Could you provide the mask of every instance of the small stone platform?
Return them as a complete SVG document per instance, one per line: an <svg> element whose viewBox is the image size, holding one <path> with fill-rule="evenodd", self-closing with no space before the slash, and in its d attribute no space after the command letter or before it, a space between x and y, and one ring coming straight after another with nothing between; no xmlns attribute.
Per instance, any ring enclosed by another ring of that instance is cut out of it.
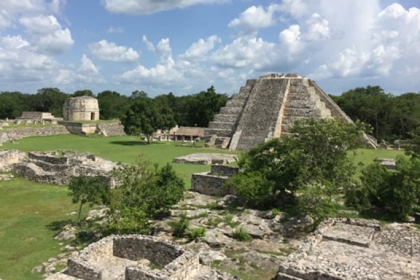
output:
<svg viewBox="0 0 420 280"><path fill-rule="evenodd" d="M280 265L276 280L289 279L331 279L335 280L354 279L420 279L420 232L416 229L406 225L394 224L383 227L376 221L344 219L328 219L320 225L316 232L307 238L302 246L294 253L289 256L287 261Z"/></svg>
<svg viewBox="0 0 420 280"><path fill-rule="evenodd" d="M175 158L173 160L174 163L180 163L199 164L204 165L217 164L221 165L222 164L227 164L238 161L238 156L236 155L227 154L209 153L195 153L193 154L192 154Z"/></svg>

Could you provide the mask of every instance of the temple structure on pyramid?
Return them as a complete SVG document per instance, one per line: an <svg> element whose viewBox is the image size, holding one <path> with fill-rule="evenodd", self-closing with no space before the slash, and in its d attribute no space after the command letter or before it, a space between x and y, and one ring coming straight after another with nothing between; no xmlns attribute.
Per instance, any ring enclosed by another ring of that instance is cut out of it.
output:
<svg viewBox="0 0 420 280"><path fill-rule="evenodd" d="M353 122L340 108L314 81L296 74L269 74L256 79L247 80L246 85L241 87L239 93L234 95L226 104L226 106L221 108L220 113L215 115L214 119L205 130L205 135L209 140L210 145L215 145L222 148L228 148L232 150L247 150L274 137L283 137L289 134L289 129L295 120L302 118L340 118L352 123Z"/></svg>

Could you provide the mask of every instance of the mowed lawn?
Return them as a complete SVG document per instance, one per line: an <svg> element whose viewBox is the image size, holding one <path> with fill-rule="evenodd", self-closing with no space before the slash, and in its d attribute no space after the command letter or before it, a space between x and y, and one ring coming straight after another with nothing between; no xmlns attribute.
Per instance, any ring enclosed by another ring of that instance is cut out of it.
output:
<svg viewBox="0 0 420 280"><path fill-rule="evenodd" d="M33 268L60 253L60 242L52 239L57 232L53 225L70 219L74 221L76 217L70 214L77 211L77 205L73 205L67 194L67 187L41 184L18 178L12 181L0 182L0 278L4 280L21 279L41 279L41 275L30 273ZM180 142L158 142L150 145L131 136L109 137L82 137L74 135L57 136L30 138L19 140L16 144L5 143L3 148L27 151L67 150L68 149L91 153L109 160L124 162L135 162L137 157L141 154L147 159L162 166L167 163L171 163L174 157L200 152L209 153L232 153L225 150L204 148L182 147ZM394 158L404 152L399 151L358 149L356 156L350 155L356 163L361 161L367 164L371 162L376 158ZM175 169L189 187L192 173L210 170L209 166L186 164L174 164Z"/></svg>

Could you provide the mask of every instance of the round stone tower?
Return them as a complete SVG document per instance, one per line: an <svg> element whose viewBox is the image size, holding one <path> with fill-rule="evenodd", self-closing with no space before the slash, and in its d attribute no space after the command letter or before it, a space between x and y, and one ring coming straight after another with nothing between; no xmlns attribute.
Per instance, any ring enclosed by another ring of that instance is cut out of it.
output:
<svg viewBox="0 0 420 280"><path fill-rule="evenodd" d="M67 99L64 104L63 109L63 117L65 121L92 121L99 120L99 108L98 101L96 98L88 96L81 96L79 97L75 97Z"/></svg>

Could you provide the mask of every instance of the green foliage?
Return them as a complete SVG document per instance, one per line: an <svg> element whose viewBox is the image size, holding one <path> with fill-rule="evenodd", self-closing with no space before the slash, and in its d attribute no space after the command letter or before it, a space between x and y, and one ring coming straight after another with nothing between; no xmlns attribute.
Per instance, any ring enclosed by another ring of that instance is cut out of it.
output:
<svg viewBox="0 0 420 280"><path fill-rule="evenodd" d="M129 105L129 100L127 96L121 95L117 92L108 90L98 93L97 97L100 110L100 118L107 120L118 118L116 119L122 118L124 114L127 110Z"/></svg>
<svg viewBox="0 0 420 280"><path fill-rule="evenodd" d="M242 156L238 164L243 171L228 181L226 185L234 188L240 197L254 206L267 209L275 207L291 208L301 214L319 215L320 218L330 212L331 203L347 185L352 184L352 177L355 172L355 167L347 155L348 151L358 146L362 141L362 128L348 123L327 119L322 120L310 119L303 119L295 122L291 130L294 135L281 140L274 139L260 145ZM312 195L317 195L316 200ZM316 209L320 207L326 209Z"/></svg>
<svg viewBox="0 0 420 280"><path fill-rule="evenodd" d="M226 104L228 97L224 94L217 94L213 86L210 87L210 88L195 95L191 99L187 104L187 110L186 114L187 125L191 126L206 127L208 126L209 122L213 120L215 114L219 112L220 108Z"/></svg>
<svg viewBox="0 0 420 280"><path fill-rule="evenodd" d="M204 237L206 233L206 228L204 227L197 227L192 229L187 232L187 235L190 240L194 240L200 237Z"/></svg>
<svg viewBox="0 0 420 280"><path fill-rule="evenodd" d="M232 236L235 239L239 241L248 241L252 240L252 238L246 230L245 228L241 227L233 231Z"/></svg>
<svg viewBox="0 0 420 280"><path fill-rule="evenodd" d="M144 134L147 138L149 145L151 142L152 134L159 129L170 129L176 125L172 111L167 105L159 103L156 100L148 98L147 95L141 95L135 98L131 103L129 108L123 117L122 121L126 133L132 135L139 135Z"/></svg>
<svg viewBox="0 0 420 280"><path fill-rule="evenodd" d="M366 167L362 172L361 181L361 185L349 188L346 194L347 204L363 211L367 211L380 210L389 216L394 217L400 220L406 221L409 215L413 212L415 208L420 202L420 159L416 157L408 159L402 157L398 157L396 171L389 170L377 163L373 163Z"/></svg>
<svg viewBox="0 0 420 280"><path fill-rule="evenodd" d="M189 228L190 222L191 221L187 218L186 214L182 214L178 221L170 222L169 224L173 230L173 235L177 237L184 237L184 236Z"/></svg>
<svg viewBox="0 0 420 280"><path fill-rule="evenodd" d="M117 224L110 229L115 229L119 232L131 232L133 233L145 230L147 219L159 217L168 213L170 207L180 201L183 197L185 187L183 181L176 174L171 165L168 164L161 169L140 157L138 161L134 164L128 165L122 165L118 168L114 170L114 176L119 185L112 193L110 202L111 220L111 224Z"/></svg>
<svg viewBox="0 0 420 280"><path fill-rule="evenodd" d="M108 203L109 197L109 187L98 179L97 177L90 177L83 174L77 176L71 176L69 185L68 187L69 191L68 195L72 197L72 203L80 203L78 214L77 223L80 223L80 218L82 207L85 203L89 203L91 207L95 204L104 204Z"/></svg>

